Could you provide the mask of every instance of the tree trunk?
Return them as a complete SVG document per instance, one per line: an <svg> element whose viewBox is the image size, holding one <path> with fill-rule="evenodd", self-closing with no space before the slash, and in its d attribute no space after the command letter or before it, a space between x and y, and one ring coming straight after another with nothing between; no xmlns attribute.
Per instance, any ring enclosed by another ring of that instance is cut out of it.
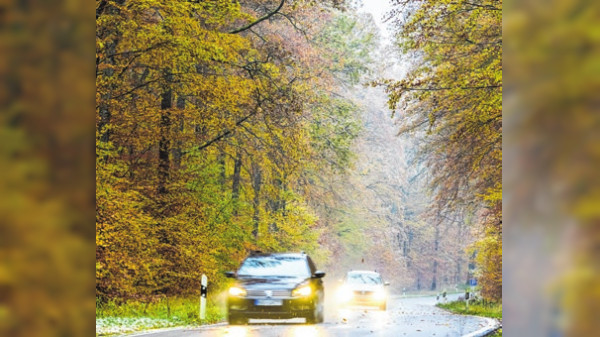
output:
<svg viewBox="0 0 600 337"><path fill-rule="evenodd" d="M158 180L158 192L161 194L167 194L167 184L169 180L170 160L169 156L170 146L170 139L169 134L171 123L170 109L172 108L172 89L167 85L162 95L161 106L162 114L161 118L159 147ZM167 71L166 79L169 83L172 79L172 75Z"/></svg>
<svg viewBox="0 0 600 337"><path fill-rule="evenodd" d="M436 227L435 231L434 246L434 253L433 270L433 274L432 281L431 290L435 290L437 287L437 273L438 261L439 239L439 228L440 224L439 223Z"/></svg>
<svg viewBox="0 0 600 337"><path fill-rule="evenodd" d="M218 153L217 159L219 166L220 173L219 178L219 182L221 186L222 191L224 191L226 182L226 159L225 154L222 148L219 149L219 155Z"/></svg>
<svg viewBox="0 0 600 337"><path fill-rule="evenodd" d="M238 150L234 164L234 169L232 183L232 193L233 213L234 217L238 215L238 201L239 197L240 179L241 170L242 162L242 156L241 151Z"/></svg>
<svg viewBox="0 0 600 337"><path fill-rule="evenodd" d="M432 281L431 290L436 290L437 286L437 260L434 259L433 266L433 276Z"/></svg>
<svg viewBox="0 0 600 337"><path fill-rule="evenodd" d="M98 124L98 131L100 135L100 141L105 143L109 142L110 138L110 131L105 128L110 122L111 118L111 114L109 106L112 95L112 84L106 93L102 94L102 102L100 105L99 110L100 120ZM114 42L108 43L106 48L107 54L111 55L115 53L117 43L115 40ZM111 77L114 73L114 68L108 67L102 71L104 76L107 77ZM114 57L108 57L105 64L114 65Z"/></svg>
<svg viewBox="0 0 600 337"><path fill-rule="evenodd" d="M173 159L175 168L180 168L181 164L182 150L182 142L179 136L176 142L176 145L173 151ZM178 117L178 130L180 134L184 132L184 123L183 114L179 112ZM177 109L181 110L185 109L185 101L184 97L178 96L176 105Z"/></svg>
<svg viewBox="0 0 600 337"><path fill-rule="evenodd" d="M252 233L256 241L258 237L258 232L260 204L260 193L262 181L262 174L260 166L253 161L252 168L252 186L254 191L253 206L254 209L253 220L254 227Z"/></svg>
<svg viewBox="0 0 600 337"><path fill-rule="evenodd" d="M457 263L457 269L456 274L457 272L455 279L455 283L460 283L462 270L461 262L462 264L462 260L459 256Z"/></svg>
<svg viewBox="0 0 600 337"><path fill-rule="evenodd" d="M285 187L282 179L276 178L272 180L272 184L279 193L273 197L268 199L267 203L270 210L274 213L281 212L281 216L285 216L285 205L286 207L285 199L280 196L285 193ZM270 223L268 228L269 232L274 233L280 229L275 221Z"/></svg>
<svg viewBox="0 0 600 337"><path fill-rule="evenodd" d="M412 228L409 227L408 236L408 242L409 243L405 244L407 260L407 268L410 268L412 264L412 257L410 254L411 249L413 240L414 238L414 234Z"/></svg>
<svg viewBox="0 0 600 337"><path fill-rule="evenodd" d="M462 270L462 263L463 261L461 252L458 252L457 256L456 269L455 283L458 284L460 283ZM458 221L458 231L457 235L459 242L463 242L462 221Z"/></svg>

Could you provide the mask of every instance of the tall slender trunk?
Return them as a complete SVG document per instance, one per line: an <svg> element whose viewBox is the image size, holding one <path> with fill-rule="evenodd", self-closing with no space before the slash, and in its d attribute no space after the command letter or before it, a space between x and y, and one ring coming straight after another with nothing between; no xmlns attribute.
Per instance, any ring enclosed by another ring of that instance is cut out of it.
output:
<svg viewBox="0 0 600 337"><path fill-rule="evenodd" d="M232 193L233 213L234 217L238 215L238 204L239 196L241 167L242 165L242 154L240 150L238 150L234 164L234 169L232 181Z"/></svg>
<svg viewBox="0 0 600 337"><path fill-rule="evenodd" d="M286 208L286 201L282 196L285 192L285 186L282 179L278 178L272 179L272 186L274 186L278 192L274 197L268 199L267 204L270 210L274 213L281 212L281 215L285 217L286 213L285 206ZM278 224L274 221L269 224L269 229L268 227L269 232L274 233L279 230Z"/></svg>
<svg viewBox="0 0 600 337"><path fill-rule="evenodd" d="M458 258L457 265L456 275L455 279L455 283L460 283L462 271L462 265L461 267L462 259L460 258Z"/></svg>
<svg viewBox="0 0 600 337"><path fill-rule="evenodd" d="M176 141L176 144L173 150L173 157L174 167L179 169L181 165L182 150L182 146L181 135L184 130L184 123L183 114L179 113L177 117L177 130L179 134ZM185 109L185 99L180 95L177 99L176 105L177 109L181 110Z"/></svg>
<svg viewBox="0 0 600 337"><path fill-rule="evenodd" d="M106 126L110 123L111 117L111 112L109 107L112 96L113 85L110 85L106 93L102 94L102 103L100 103L99 112L100 120L98 124L98 131L100 135L100 141L106 143L110 142L110 130ZM106 47L106 53L110 55L115 54L117 39L115 41L108 43ZM107 77L111 77L114 73L114 69L111 67L107 67L106 69L102 70L103 76ZM106 64L113 65L115 64L114 57L111 56L106 59Z"/></svg>
<svg viewBox="0 0 600 337"><path fill-rule="evenodd" d="M412 244L414 237L413 229L409 227L408 232L408 242L409 243L405 244L407 260L407 268L410 268L412 264L412 255L411 257L410 252L412 245Z"/></svg>
<svg viewBox="0 0 600 337"><path fill-rule="evenodd" d="M217 156L217 161L219 165L220 174L219 175L219 182L221 186L221 190L224 191L226 182L226 159L225 154L222 148L219 148L219 153Z"/></svg>
<svg viewBox="0 0 600 337"><path fill-rule="evenodd" d="M170 109L172 108L172 91L168 83L167 84L161 96L161 111L162 109L160 128L158 175L158 192L161 194L167 194L167 184L169 180L170 160L169 156L170 148L170 139L169 134L171 123ZM172 76L168 70L166 76L167 83L168 82L172 81Z"/></svg>
<svg viewBox="0 0 600 337"><path fill-rule="evenodd" d="M434 259L433 266L433 275L431 287L431 290L436 290L437 286L437 267L438 265L437 260Z"/></svg>
<svg viewBox="0 0 600 337"><path fill-rule="evenodd" d="M462 265L463 261L462 257L462 253L460 250L457 255L455 283L458 284L460 283L462 270ZM463 242L462 221L458 221L458 231L457 236L459 240L459 242Z"/></svg>
<svg viewBox="0 0 600 337"><path fill-rule="evenodd" d="M437 287L437 272L438 262L439 240L439 225L440 227L439 223L436 227L435 231L434 246L434 251L433 270L433 274L432 281L431 290L435 290Z"/></svg>
<svg viewBox="0 0 600 337"><path fill-rule="evenodd" d="M105 127L110 123L111 115L108 103L104 103L110 100L111 92L104 94L103 93L102 98L105 102L101 103L99 110L100 117L100 121L98 124L98 129L100 136L100 142L108 143L110 139L110 131Z"/></svg>
<svg viewBox="0 0 600 337"><path fill-rule="evenodd" d="M260 166L254 162L252 164L252 185L254 193L253 204L254 211L253 218L253 225L254 225L252 233L256 241L258 237L259 229L259 224L260 198L260 194L262 182L262 174Z"/></svg>

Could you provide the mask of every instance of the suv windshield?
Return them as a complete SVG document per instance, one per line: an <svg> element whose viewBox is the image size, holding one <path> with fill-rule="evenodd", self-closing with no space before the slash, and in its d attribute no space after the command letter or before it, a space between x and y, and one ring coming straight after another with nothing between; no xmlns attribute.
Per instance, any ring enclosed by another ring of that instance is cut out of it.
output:
<svg viewBox="0 0 600 337"><path fill-rule="evenodd" d="M382 281L380 275L372 273L348 273L347 276L346 282L349 284L362 284L377 285L382 284Z"/></svg>
<svg viewBox="0 0 600 337"><path fill-rule="evenodd" d="M259 257L248 257L242 264L237 273L239 277L250 276L267 276L300 277L306 277L310 276L310 272L308 268L308 264L304 258L293 256L261 256Z"/></svg>

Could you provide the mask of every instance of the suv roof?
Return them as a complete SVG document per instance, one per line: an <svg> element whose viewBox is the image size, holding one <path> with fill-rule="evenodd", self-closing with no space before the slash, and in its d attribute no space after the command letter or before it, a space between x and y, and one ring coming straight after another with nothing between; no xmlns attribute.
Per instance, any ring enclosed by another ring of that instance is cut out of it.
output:
<svg viewBox="0 0 600 337"><path fill-rule="evenodd" d="M269 253L258 251L252 251L249 256L252 257L262 256L266 257L271 256L276 256L305 257L308 255L303 252L301 253Z"/></svg>

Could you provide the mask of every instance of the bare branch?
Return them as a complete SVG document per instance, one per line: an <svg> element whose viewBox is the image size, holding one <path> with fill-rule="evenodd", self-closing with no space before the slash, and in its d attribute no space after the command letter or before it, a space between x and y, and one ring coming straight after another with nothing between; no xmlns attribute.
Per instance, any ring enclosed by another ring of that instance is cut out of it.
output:
<svg viewBox="0 0 600 337"><path fill-rule="evenodd" d="M242 27L229 32L227 33L232 34L236 34L249 29L259 23L263 21L268 19L280 11L283 6L286 0L282 0L277 8L271 12L253 22L250 23L245 26Z"/></svg>
<svg viewBox="0 0 600 337"><path fill-rule="evenodd" d="M486 89L497 88L502 87L502 85L491 85L489 86L477 86L455 87L450 87L428 88L402 88L401 91L435 91L450 90L454 89L469 90Z"/></svg>

